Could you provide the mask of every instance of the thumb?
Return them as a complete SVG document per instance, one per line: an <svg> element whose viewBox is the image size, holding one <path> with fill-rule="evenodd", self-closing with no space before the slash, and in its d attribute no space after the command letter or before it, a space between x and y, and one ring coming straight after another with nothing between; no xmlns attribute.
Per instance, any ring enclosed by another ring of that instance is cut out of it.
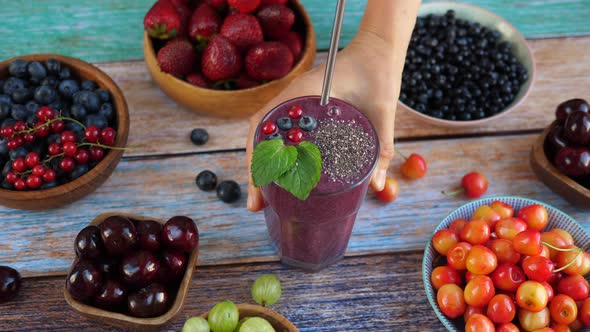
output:
<svg viewBox="0 0 590 332"><path fill-rule="evenodd" d="M380 140L380 148L378 161L374 171L372 175L371 182L371 187L376 191L382 191L384 188L387 174L387 170L391 161L394 156L394 148L392 140L384 141Z"/></svg>

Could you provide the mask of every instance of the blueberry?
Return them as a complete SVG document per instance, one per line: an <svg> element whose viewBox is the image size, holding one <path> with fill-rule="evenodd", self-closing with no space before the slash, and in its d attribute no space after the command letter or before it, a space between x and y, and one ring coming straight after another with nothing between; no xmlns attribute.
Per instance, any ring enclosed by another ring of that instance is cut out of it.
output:
<svg viewBox="0 0 590 332"><path fill-rule="evenodd" d="M59 73L59 78L63 80L64 80L68 79L72 77L70 69L67 67L62 67Z"/></svg>
<svg viewBox="0 0 590 332"><path fill-rule="evenodd" d="M25 81L19 78L15 77L11 77L6 80L4 84L3 89L4 94L8 95L12 95L13 92L18 89L27 87L26 86Z"/></svg>
<svg viewBox="0 0 590 332"><path fill-rule="evenodd" d="M196 178L196 184L198 188L204 191L209 191L214 190L217 184L217 179L216 175L212 171L206 170L199 173Z"/></svg>
<svg viewBox="0 0 590 332"><path fill-rule="evenodd" d="M231 203L236 201L240 198L241 194L241 190L239 184L232 180L228 180L220 183L217 188L216 192L219 199L226 203Z"/></svg>
<svg viewBox="0 0 590 332"><path fill-rule="evenodd" d="M32 128L33 127L38 123L38 118L36 114L32 114L28 113L29 114L26 121L27 125Z"/></svg>
<svg viewBox="0 0 590 332"><path fill-rule="evenodd" d="M25 108L26 108L29 115L32 114L36 114L36 113L40 107L40 105L36 102L34 100L30 100L25 104Z"/></svg>
<svg viewBox="0 0 590 332"><path fill-rule="evenodd" d="M56 99L51 103L47 105L58 112L62 112L61 111L64 107L66 103L62 100L60 96L58 95Z"/></svg>
<svg viewBox="0 0 590 332"><path fill-rule="evenodd" d="M39 82L44 79L47 75L47 73L46 68L39 62L35 61L28 64L28 72L31 78L31 80Z"/></svg>
<svg viewBox="0 0 590 332"><path fill-rule="evenodd" d="M59 185L60 184L56 181L52 181L50 182L45 182L41 185L40 189L48 189L53 188Z"/></svg>
<svg viewBox="0 0 590 332"><path fill-rule="evenodd" d="M70 79L66 79L68 80L64 80L59 84L58 89L62 96L69 98L73 98L71 97L80 89L77 81Z"/></svg>
<svg viewBox="0 0 590 332"><path fill-rule="evenodd" d="M205 144L208 140L209 139L209 135L207 131L205 129L201 128L196 128L191 131L190 138L193 144L197 145L201 145Z"/></svg>
<svg viewBox="0 0 590 332"><path fill-rule="evenodd" d="M280 130L286 131L292 128L293 127L293 123L290 117L282 117L276 120L277 125Z"/></svg>
<svg viewBox="0 0 590 332"><path fill-rule="evenodd" d="M316 128L318 124L315 118L314 118L310 116L302 116L299 120L298 124L301 130L308 131L308 132L312 131Z"/></svg>
<svg viewBox="0 0 590 332"><path fill-rule="evenodd" d="M101 106L98 113L99 114L103 115L106 119L110 121L113 119L114 115L114 111L113 106L111 103L106 102L101 105Z"/></svg>
<svg viewBox="0 0 590 332"><path fill-rule="evenodd" d="M284 140L284 139L283 135L277 132L273 134L268 136L267 139L267 140L278 139Z"/></svg>
<svg viewBox="0 0 590 332"><path fill-rule="evenodd" d="M86 127L95 126L101 129L108 127L108 122L106 118L103 115L99 114L91 114L86 117L84 123Z"/></svg>
<svg viewBox="0 0 590 332"><path fill-rule="evenodd" d="M0 103L6 103L11 104L12 102L12 100L10 96L2 94L0 94Z"/></svg>
<svg viewBox="0 0 590 332"><path fill-rule="evenodd" d="M0 95L3 94L3 86L5 81L2 79L0 79Z"/></svg>
<svg viewBox="0 0 590 332"><path fill-rule="evenodd" d="M89 168L87 164L79 164L77 165L76 165L69 175L70 180L74 180L85 174L89 171Z"/></svg>
<svg viewBox="0 0 590 332"><path fill-rule="evenodd" d="M6 157L9 153L9 151L7 145L9 139L4 137L3 137L1 138L0 139L0 156Z"/></svg>
<svg viewBox="0 0 590 332"><path fill-rule="evenodd" d="M46 78L41 81L40 85L47 85L52 87L53 88L57 88L60 82L59 79L54 76L47 76Z"/></svg>
<svg viewBox="0 0 590 332"><path fill-rule="evenodd" d="M95 81L89 80L84 80L81 84L81 89L84 90L92 91L96 89L97 87L97 85Z"/></svg>
<svg viewBox="0 0 590 332"><path fill-rule="evenodd" d="M11 114L12 118L18 121L26 121L27 117L28 117L28 113L25 106L21 104L13 104L11 108Z"/></svg>
<svg viewBox="0 0 590 332"><path fill-rule="evenodd" d="M76 98L75 98L74 102L77 102L84 106L90 113L94 113L98 111L100 107L100 100L98 96L94 92L85 90L82 90L76 94Z"/></svg>
<svg viewBox="0 0 590 332"><path fill-rule="evenodd" d="M10 160L14 160L18 158L23 158L27 155L28 151L24 146L21 146L17 148L9 151L9 156Z"/></svg>
<svg viewBox="0 0 590 332"><path fill-rule="evenodd" d="M75 104L71 106L70 111L71 114L74 119L82 121L87 117L88 113L85 107L79 104Z"/></svg>
<svg viewBox="0 0 590 332"><path fill-rule="evenodd" d="M20 88L15 90L12 94L12 100L16 103L17 103L21 104L26 102L31 98L32 94L31 90L27 88Z"/></svg>
<svg viewBox="0 0 590 332"><path fill-rule="evenodd" d="M84 128L80 125L74 122L67 122L65 127L66 129L71 131L78 137L83 137L84 135Z"/></svg>
<svg viewBox="0 0 590 332"><path fill-rule="evenodd" d="M47 143L42 140L37 140L39 141L35 141L35 142L31 148L31 151L36 153L41 156L45 156L47 153Z"/></svg>
<svg viewBox="0 0 590 332"><path fill-rule="evenodd" d="M10 75L20 78L22 78L26 77L28 72L27 69L29 63L25 60L17 59L9 64L9 71Z"/></svg>
<svg viewBox="0 0 590 332"><path fill-rule="evenodd" d="M11 109L11 103L3 102L5 101L0 101L0 120L2 120L6 118L10 115Z"/></svg>
<svg viewBox="0 0 590 332"><path fill-rule="evenodd" d="M2 123L1 127L8 126L14 126L14 124L18 121L10 117L9 117L5 119L4 119Z"/></svg>
<svg viewBox="0 0 590 332"><path fill-rule="evenodd" d="M0 184L0 187L4 189L10 190L14 188L13 187L12 184L11 184L4 179Z"/></svg>
<svg viewBox="0 0 590 332"><path fill-rule="evenodd" d="M12 170L12 164L11 162L7 162L2 169L2 177L6 177L6 174Z"/></svg>
<svg viewBox="0 0 590 332"><path fill-rule="evenodd" d="M55 143L61 144L61 134L59 133L53 133L48 136L47 137L47 142L48 144Z"/></svg>
<svg viewBox="0 0 590 332"><path fill-rule="evenodd" d="M98 95L102 102L108 102L111 100L111 96L109 91L105 89L96 89L94 92Z"/></svg>
<svg viewBox="0 0 590 332"><path fill-rule="evenodd" d="M47 69L47 71L51 74L59 75L61 68L61 64L58 60L51 58L44 63Z"/></svg>
<svg viewBox="0 0 590 332"><path fill-rule="evenodd" d="M39 86L39 87L35 89L34 96L35 100L39 103L43 105L47 105L53 103L57 97L57 94L55 89L49 86Z"/></svg>

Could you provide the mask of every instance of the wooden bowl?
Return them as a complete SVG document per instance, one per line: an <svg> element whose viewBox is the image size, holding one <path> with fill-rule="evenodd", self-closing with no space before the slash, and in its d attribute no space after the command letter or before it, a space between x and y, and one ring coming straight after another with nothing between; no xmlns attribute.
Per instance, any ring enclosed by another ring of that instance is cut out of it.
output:
<svg viewBox="0 0 590 332"><path fill-rule="evenodd" d="M304 46L301 57L288 74L282 78L251 88L231 91L207 89L195 86L174 76L160 70L151 38L144 31L143 46L145 62L153 79L163 92L179 104L191 110L201 114L227 118L235 118L249 116L257 111L278 94L296 77L311 68L314 62L316 54L316 41L315 32L310 18L301 3L297 0L293 0L289 3L294 10L298 21L302 21L305 35Z"/></svg>
<svg viewBox="0 0 590 332"><path fill-rule="evenodd" d="M461 206L447 215L433 231L433 235L438 231L448 227L455 219L462 218L469 220L476 209L483 205L488 205L497 200L510 205L514 208L516 216L517 211L526 206L533 204L538 204L542 205L547 209L549 221L544 230L548 230L556 228L564 229L572 235L576 246L583 248L587 248L590 243L590 237L581 225L563 211L542 202L532 199L514 196L497 196L495 197L487 197L471 201ZM437 292L431 282L431 274L435 264L440 256L433 247L432 241L428 241L424 253L422 265L422 276L426 294L429 302L442 324L451 332L464 331L464 323L462 315L455 319L451 319L444 315L438 306L437 299Z"/></svg>
<svg viewBox="0 0 590 332"><path fill-rule="evenodd" d="M16 209L31 210L41 210L63 206L73 202L96 190L112 173L122 157L123 150L109 150L100 162L86 174L70 182L50 189L29 191L21 191L9 190L0 188L0 205ZM8 77L8 64L17 59L22 59L28 61L44 61L53 58L68 66L74 76L80 79L94 80L100 87L110 91L116 108L117 134L115 146L122 147L126 145L129 132L129 117L127 104L122 92L115 82L105 73L98 68L86 62L70 57L53 54L34 54L17 57L0 62L0 78Z"/></svg>
<svg viewBox="0 0 590 332"><path fill-rule="evenodd" d="M191 284L194 271L198 258L198 245L190 255L187 264L188 264L177 293L174 302L169 310L161 316L150 318L143 318L135 317L116 312L112 312L88 305L73 299L67 290L64 285L64 296L68 304L82 315L90 319L126 329L146 331L158 331L164 326L168 324L179 314L183 307ZM89 225L95 225L99 224L107 218L111 216L122 216L137 220L153 220L163 224L166 222L160 219L125 213L115 212L99 214ZM73 262L70 269L78 262L77 256Z"/></svg>
<svg viewBox="0 0 590 332"><path fill-rule="evenodd" d="M534 143L529 156L530 164L533 171L542 182L553 191L573 204L586 208L590 206L590 189L586 188L569 177L561 173L547 158L544 147L545 140L548 134L556 123L552 123L549 127L547 127Z"/></svg>
<svg viewBox="0 0 590 332"><path fill-rule="evenodd" d="M266 319L273 327L277 332L297 332L299 331L288 319L274 311L268 308L259 305L247 304L239 304L237 305L240 315L240 319L247 317L260 317ZM199 316L206 319L208 316L208 312Z"/></svg>
<svg viewBox="0 0 590 332"><path fill-rule="evenodd" d="M482 26L496 30L500 33L500 40L509 42L512 46L516 56L527 70L528 74L528 78L520 88L519 92L511 103L498 113L490 117L477 120L465 121L455 121L436 118L419 112L408 106L402 102L398 100L398 106L406 110L414 116L427 123L437 126L453 128L461 128L482 126L489 122L504 116L518 107L526 98L530 92L536 73L536 69L532 53L525 39L519 31L511 24L503 18L487 10L477 6L465 3L455 2L430 2L422 4L419 10L419 16L424 16L430 14L443 15L448 10L454 10L457 18L468 20L472 22L480 23Z"/></svg>

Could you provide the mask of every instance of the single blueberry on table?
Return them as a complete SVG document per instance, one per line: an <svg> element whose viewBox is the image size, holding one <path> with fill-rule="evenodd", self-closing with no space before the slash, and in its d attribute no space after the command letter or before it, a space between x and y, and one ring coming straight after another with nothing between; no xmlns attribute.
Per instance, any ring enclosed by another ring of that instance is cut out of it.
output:
<svg viewBox="0 0 590 332"><path fill-rule="evenodd" d="M27 76L28 72L27 68L29 63L25 60L17 59L9 64L9 71L10 75L20 78L23 78Z"/></svg>
<svg viewBox="0 0 590 332"><path fill-rule="evenodd" d="M232 203L240 199L241 194L241 190L239 184L232 180L228 180L220 183L217 187L216 194L217 192L217 197L221 200L226 203Z"/></svg>
<svg viewBox="0 0 590 332"><path fill-rule="evenodd" d="M205 144L208 140L209 139L209 135L207 131L205 129L201 128L196 128L191 131L191 133L190 138L193 144L197 145L201 145Z"/></svg>
<svg viewBox="0 0 590 332"><path fill-rule="evenodd" d="M50 104L55 101L57 97L57 93L55 89L49 86L40 86L35 89L34 97L37 102L43 105L46 105Z"/></svg>
<svg viewBox="0 0 590 332"><path fill-rule="evenodd" d="M214 190L217 184L217 176L212 171L208 170L204 170L197 175L196 180L196 184L198 188L204 191L209 191Z"/></svg>

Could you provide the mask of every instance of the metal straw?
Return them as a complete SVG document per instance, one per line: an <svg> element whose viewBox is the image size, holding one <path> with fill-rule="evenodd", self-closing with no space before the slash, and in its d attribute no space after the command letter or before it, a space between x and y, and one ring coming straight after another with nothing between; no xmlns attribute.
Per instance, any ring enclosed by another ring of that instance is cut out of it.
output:
<svg viewBox="0 0 590 332"><path fill-rule="evenodd" d="M342 23L344 14L345 0L338 0L333 24L333 28L330 43L328 58L324 75L320 104L322 106L328 105L329 100L331 87L335 62L336 55L338 51L338 48L341 31Z"/></svg>

